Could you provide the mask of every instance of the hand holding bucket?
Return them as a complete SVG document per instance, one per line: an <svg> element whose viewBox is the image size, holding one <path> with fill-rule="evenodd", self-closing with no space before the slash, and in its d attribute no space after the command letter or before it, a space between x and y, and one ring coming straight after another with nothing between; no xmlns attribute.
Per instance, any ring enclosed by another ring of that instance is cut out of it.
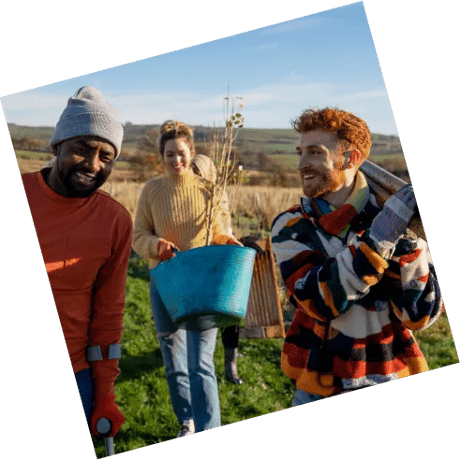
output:
<svg viewBox="0 0 460 460"><path fill-rule="evenodd" d="M157 245L160 260L165 261L170 259L175 256L175 255L178 251L178 248L171 242L161 238Z"/></svg>

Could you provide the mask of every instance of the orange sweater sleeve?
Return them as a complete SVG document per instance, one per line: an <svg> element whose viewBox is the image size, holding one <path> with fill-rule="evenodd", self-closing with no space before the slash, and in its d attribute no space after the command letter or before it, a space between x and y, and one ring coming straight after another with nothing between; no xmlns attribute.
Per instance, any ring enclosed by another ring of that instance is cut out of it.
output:
<svg viewBox="0 0 460 460"><path fill-rule="evenodd" d="M125 298L125 289L127 270L132 240L132 220L120 220L116 230L116 236L117 242L111 257L99 270L94 286L88 335L89 335L89 346L97 345L101 347L103 359L91 363L96 393L110 394L114 393L113 387L115 379L119 374L118 359L108 359L108 345L120 343L123 327L123 321Z"/></svg>

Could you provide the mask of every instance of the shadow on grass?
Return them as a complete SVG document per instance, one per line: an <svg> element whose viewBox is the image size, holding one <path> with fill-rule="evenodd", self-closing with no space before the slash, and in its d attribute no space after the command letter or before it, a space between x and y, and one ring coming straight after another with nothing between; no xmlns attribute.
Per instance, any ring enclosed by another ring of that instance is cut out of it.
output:
<svg viewBox="0 0 460 460"><path fill-rule="evenodd" d="M117 379L117 383L121 383L125 381L130 381L139 378L147 372L163 367L163 363L160 348L138 355L130 355L125 352L119 362L120 374Z"/></svg>

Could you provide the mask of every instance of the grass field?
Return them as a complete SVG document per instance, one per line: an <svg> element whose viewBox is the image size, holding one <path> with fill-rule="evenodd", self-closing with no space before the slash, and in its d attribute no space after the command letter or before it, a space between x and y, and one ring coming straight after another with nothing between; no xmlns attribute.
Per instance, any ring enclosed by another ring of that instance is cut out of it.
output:
<svg viewBox="0 0 460 460"><path fill-rule="evenodd" d="M245 128L238 131L238 135L236 144L243 150L262 152L269 154L276 153L285 153L290 154L295 153L295 147L298 139L298 135L292 128L278 129L263 129ZM139 141L149 131L158 129L160 125L141 125L125 124L124 131L123 149L127 152L134 152ZM53 131L53 127L34 127L9 124L8 127L12 138L18 139L29 137L43 141L48 143ZM400 149L400 144L399 139L395 136L388 136L376 134L372 134L374 145L377 149ZM209 132L212 131L210 127L199 126L194 127L197 143L201 143Z"/></svg>
<svg viewBox="0 0 460 460"><path fill-rule="evenodd" d="M47 161L53 158L53 156L51 153L39 152L24 150L16 150L15 152L17 158L27 160L42 160Z"/></svg>
<svg viewBox="0 0 460 460"><path fill-rule="evenodd" d="M52 153L24 150L15 150L16 155L17 159L22 160L36 160L45 162L55 157ZM117 161L114 165L115 168L120 169L125 169L129 168L129 163L125 161Z"/></svg>
<svg viewBox="0 0 460 460"><path fill-rule="evenodd" d="M244 150L262 151L269 154L271 153L284 152L295 152L295 148L297 143L298 137L292 130L278 129L268 129L264 130L247 128L238 133L238 145Z"/></svg>

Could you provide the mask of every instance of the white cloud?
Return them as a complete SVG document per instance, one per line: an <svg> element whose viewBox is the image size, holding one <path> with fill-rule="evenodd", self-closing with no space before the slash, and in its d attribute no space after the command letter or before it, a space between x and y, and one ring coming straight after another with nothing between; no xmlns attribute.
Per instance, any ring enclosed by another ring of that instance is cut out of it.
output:
<svg viewBox="0 0 460 460"><path fill-rule="evenodd" d="M313 82L311 83L281 84L260 87L243 93L242 96L248 104L256 104L276 101L281 102L296 102L300 100L305 104L312 105L320 104L320 106L329 105L342 105L358 99L371 99L383 97L387 98L387 94L385 90L363 91L358 90L355 86L349 85L317 83Z"/></svg>
<svg viewBox="0 0 460 460"><path fill-rule="evenodd" d="M52 95L42 94L35 92L25 92L2 97L1 99L3 107L8 110L22 110L25 108L33 110L38 109L57 107L61 107L65 103L69 96L65 97L58 95Z"/></svg>
<svg viewBox="0 0 460 460"><path fill-rule="evenodd" d="M269 41L271 42L267 42L257 45L246 48L245 51L264 51L268 50L268 51L276 49L279 47L280 43L276 41Z"/></svg>
<svg viewBox="0 0 460 460"><path fill-rule="evenodd" d="M329 17L306 17L304 18L298 19L285 22L278 25L273 26L260 30L260 34L265 35L272 35L282 33L291 33L295 31L310 29L318 27L329 26L337 22L342 22L341 20Z"/></svg>

